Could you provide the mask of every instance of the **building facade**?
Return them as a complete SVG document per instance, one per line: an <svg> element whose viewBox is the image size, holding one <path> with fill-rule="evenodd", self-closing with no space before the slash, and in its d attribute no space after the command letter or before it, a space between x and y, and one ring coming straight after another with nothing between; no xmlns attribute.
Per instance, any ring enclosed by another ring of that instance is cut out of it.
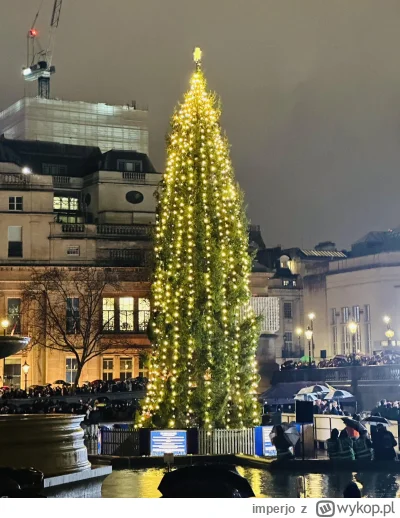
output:
<svg viewBox="0 0 400 518"><path fill-rule="evenodd" d="M135 103L128 105L110 105L103 103L94 103L34 97L25 97L0 112L0 135L4 135L8 139L44 141L72 145L99 147L102 152L106 152L112 149L137 151L148 155L149 136L148 125L148 111L136 109Z"/></svg>
<svg viewBox="0 0 400 518"><path fill-rule="evenodd" d="M87 267L116 272L119 282L118 291L103 292L103 320L111 315L113 324L108 330L111 339L118 335L121 346L111 348L88 363L82 372L81 381L100 379L129 378L144 374L146 369L145 355L150 346L147 334L147 323L150 317L150 300L151 234L155 218L155 191L162 176L155 170L146 154L133 151L113 150L103 153L96 147L69 145L45 142L9 140L2 138L0 142L0 235L3 241L0 247L0 317L9 321L7 333L29 335L29 326L24 314L23 291L32 274L32 268L43 269L53 267L72 271ZM58 379L73 380L77 365L72 355L57 351L35 347L5 360L5 368L0 361L0 374L4 383L18 386L21 382L21 366L26 361L31 367L28 376L28 385L51 383Z"/></svg>

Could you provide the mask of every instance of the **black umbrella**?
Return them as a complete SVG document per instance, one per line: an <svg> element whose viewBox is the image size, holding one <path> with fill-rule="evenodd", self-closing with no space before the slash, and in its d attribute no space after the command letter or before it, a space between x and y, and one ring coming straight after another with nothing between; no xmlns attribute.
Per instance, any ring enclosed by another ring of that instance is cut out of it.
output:
<svg viewBox="0 0 400 518"><path fill-rule="evenodd" d="M363 418L363 422L375 423L390 424L388 420L386 418L379 416L370 416L364 419Z"/></svg>
<svg viewBox="0 0 400 518"><path fill-rule="evenodd" d="M171 498L231 498L233 497L246 498L254 497L255 495L248 481L237 472L235 467L219 465L206 465L202 466L191 466L178 469L165 474L158 488L164 497Z"/></svg>
<svg viewBox="0 0 400 518"><path fill-rule="evenodd" d="M69 386L71 386L71 384L63 380L57 380L53 383L55 384Z"/></svg>
<svg viewBox="0 0 400 518"><path fill-rule="evenodd" d="M342 418L342 420L346 425L360 433L362 431L367 429L359 422L351 418L345 417L346 418Z"/></svg>

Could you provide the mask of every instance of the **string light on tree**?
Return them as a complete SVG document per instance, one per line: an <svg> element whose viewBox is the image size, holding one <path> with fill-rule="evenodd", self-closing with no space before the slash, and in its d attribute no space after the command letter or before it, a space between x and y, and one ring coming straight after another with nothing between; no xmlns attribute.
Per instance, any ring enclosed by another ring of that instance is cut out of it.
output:
<svg viewBox="0 0 400 518"><path fill-rule="evenodd" d="M159 194L155 237L154 310L152 322L153 351L147 397L138 422L139 426L178 427L200 426L210 431L216 427L238 428L259 423L259 411L256 394L258 379L255 352L259 336L257 322L249 306L250 293L248 284L251 267L251 259L248 254L247 220L245 214L242 194L235 181L229 154L229 146L219 127L220 112L215 96L208 91L202 68L202 51L197 47L193 54L195 69L190 80L190 87L172 118L167 150L166 170Z"/></svg>

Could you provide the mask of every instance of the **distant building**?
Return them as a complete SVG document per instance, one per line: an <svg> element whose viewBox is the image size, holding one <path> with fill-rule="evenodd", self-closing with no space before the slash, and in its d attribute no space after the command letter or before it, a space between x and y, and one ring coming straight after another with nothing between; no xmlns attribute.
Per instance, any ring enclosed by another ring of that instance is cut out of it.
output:
<svg viewBox="0 0 400 518"><path fill-rule="evenodd" d="M148 112L144 110L139 110L133 105L114 106L103 103L93 103L78 101L71 101L33 97L24 97L0 113L0 135L4 135L7 139L47 141L65 144L98 147L103 152L113 149L137 151L148 155L149 137L147 118Z"/></svg>
<svg viewBox="0 0 400 518"><path fill-rule="evenodd" d="M22 286L29 278L32 266L42 267L51 265L59 268L104 267L115 269L123 280L120 293L104 293L107 311L115 311L115 327L112 332L124 337L124 350L112 350L88 363L82 375L82 380L126 378L145 373L141 352L148 351L150 344L146 333L150 310L150 262L152 253L151 234L155 217L156 202L154 194L161 177L155 170L146 154L133 151L113 150L104 153L97 147L83 146L24 140L9 140L2 138L0 142L0 317L10 320L9 332L27 334L21 295ZM20 385L21 365L26 360L31 366L28 381L29 385L50 383L57 379L73 380L77 361L63 352L33 349L27 355L23 353L6 359L5 372L0 361L0 376L9 384ZM124 325L118 323L122 303L126 320Z"/></svg>

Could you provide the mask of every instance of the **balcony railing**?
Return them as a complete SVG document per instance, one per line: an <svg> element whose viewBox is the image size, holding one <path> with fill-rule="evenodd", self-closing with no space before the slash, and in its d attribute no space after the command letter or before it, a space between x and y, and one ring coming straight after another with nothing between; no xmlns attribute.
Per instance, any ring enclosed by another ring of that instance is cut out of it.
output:
<svg viewBox="0 0 400 518"><path fill-rule="evenodd" d="M53 176L53 185L56 186L63 186L67 187L71 183L71 179L70 177L60 176Z"/></svg>
<svg viewBox="0 0 400 518"><path fill-rule="evenodd" d="M102 250L98 250L97 255L97 260L104 263L118 266L144 267L148 265L148 255L145 251L136 249L104 249Z"/></svg>
<svg viewBox="0 0 400 518"><path fill-rule="evenodd" d="M147 225L103 225L97 225L97 233L100 235L116 235L120 236L141 237L150 237L151 233L151 227Z"/></svg>
<svg viewBox="0 0 400 518"><path fill-rule="evenodd" d="M29 185L31 182L31 176L26 174L13 174L1 173L0 176L0 184L17 185Z"/></svg>
<svg viewBox="0 0 400 518"><path fill-rule="evenodd" d="M81 233L85 232L85 225L83 224L76 224L70 223L72 224L62 224L62 232L65 233Z"/></svg>
<svg viewBox="0 0 400 518"><path fill-rule="evenodd" d="M126 172L126 171L122 173L122 175L123 179L133 181L137 183L144 184L146 183L146 173L138 172Z"/></svg>

